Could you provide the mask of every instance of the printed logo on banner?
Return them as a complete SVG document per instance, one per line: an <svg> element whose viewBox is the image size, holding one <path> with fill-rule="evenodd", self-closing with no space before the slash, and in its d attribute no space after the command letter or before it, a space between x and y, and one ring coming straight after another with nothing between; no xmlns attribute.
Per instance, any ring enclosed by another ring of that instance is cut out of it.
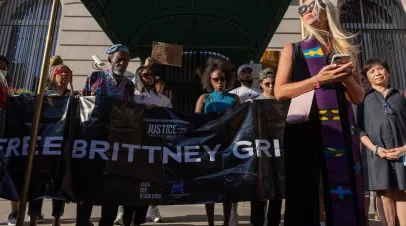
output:
<svg viewBox="0 0 406 226"><path fill-rule="evenodd" d="M170 138L179 138L184 137L187 132L187 129L190 123L186 121L173 119L156 119L144 118L144 120L148 126L146 127L147 129L147 133L149 137Z"/></svg>
<svg viewBox="0 0 406 226"><path fill-rule="evenodd" d="M181 179L180 183L171 182L173 183L171 193L172 196L177 199L181 198L185 196L189 196L189 194L184 194L184 190L183 192L184 186L184 181L182 180Z"/></svg>

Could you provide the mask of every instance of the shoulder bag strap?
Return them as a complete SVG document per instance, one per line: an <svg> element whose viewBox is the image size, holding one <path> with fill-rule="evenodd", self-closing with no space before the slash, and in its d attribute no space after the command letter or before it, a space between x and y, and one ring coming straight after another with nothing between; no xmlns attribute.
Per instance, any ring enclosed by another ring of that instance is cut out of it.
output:
<svg viewBox="0 0 406 226"><path fill-rule="evenodd" d="M210 99L212 105L215 112L217 112L214 102L214 99L213 98L209 93L208 96Z"/></svg>

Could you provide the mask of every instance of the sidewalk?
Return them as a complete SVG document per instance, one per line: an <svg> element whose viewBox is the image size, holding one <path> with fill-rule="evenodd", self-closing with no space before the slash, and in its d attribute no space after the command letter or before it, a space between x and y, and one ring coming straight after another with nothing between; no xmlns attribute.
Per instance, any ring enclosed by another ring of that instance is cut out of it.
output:
<svg viewBox="0 0 406 226"><path fill-rule="evenodd" d="M207 225L204 205L180 205L178 206L160 206L159 208L164 219L164 223L150 223L144 225L166 226L173 225L192 226ZM65 208L65 214L60 222L64 225L71 226L75 226L76 210L76 204L67 204ZM249 226L250 214L250 208L249 203L240 203L238 211L240 218L240 226ZM5 225L5 222L10 212L10 205L8 201L0 199L0 225ZM50 200L44 200L43 213L46 219L45 223L40 225L48 226L52 226L52 215L51 217L52 204ZM222 204L216 204L215 215L216 225L222 225ZM100 207L94 207L91 220L96 226L100 215ZM380 222L371 222L369 226L381 226ZM28 225L28 217L26 217L26 225ZM302 208L306 208L305 204Z"/></svg>

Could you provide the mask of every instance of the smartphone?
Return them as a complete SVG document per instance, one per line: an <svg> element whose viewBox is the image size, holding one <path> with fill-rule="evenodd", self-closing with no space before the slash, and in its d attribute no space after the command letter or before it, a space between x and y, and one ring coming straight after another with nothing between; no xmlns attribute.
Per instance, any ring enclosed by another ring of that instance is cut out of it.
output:
<svg viewBox="0 0 406 226"><path fill-rule="evenodd" d="M331 64L342 65L346 64L350 62L351 58L349 54L335 54L332 59Z"/></svg>

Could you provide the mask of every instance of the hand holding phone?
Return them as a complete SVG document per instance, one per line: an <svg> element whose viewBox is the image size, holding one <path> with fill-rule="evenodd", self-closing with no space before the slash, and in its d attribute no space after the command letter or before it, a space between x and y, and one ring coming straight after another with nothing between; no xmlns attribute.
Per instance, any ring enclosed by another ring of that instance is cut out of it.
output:
<svg viewBox="0 0 406 226"><path fill-rule="evenodd" d="M338 66L341 66L350 62L351 60L351 58L349 54L335 54L332 59L331 64L334 65L334 64Z"/></svg>

